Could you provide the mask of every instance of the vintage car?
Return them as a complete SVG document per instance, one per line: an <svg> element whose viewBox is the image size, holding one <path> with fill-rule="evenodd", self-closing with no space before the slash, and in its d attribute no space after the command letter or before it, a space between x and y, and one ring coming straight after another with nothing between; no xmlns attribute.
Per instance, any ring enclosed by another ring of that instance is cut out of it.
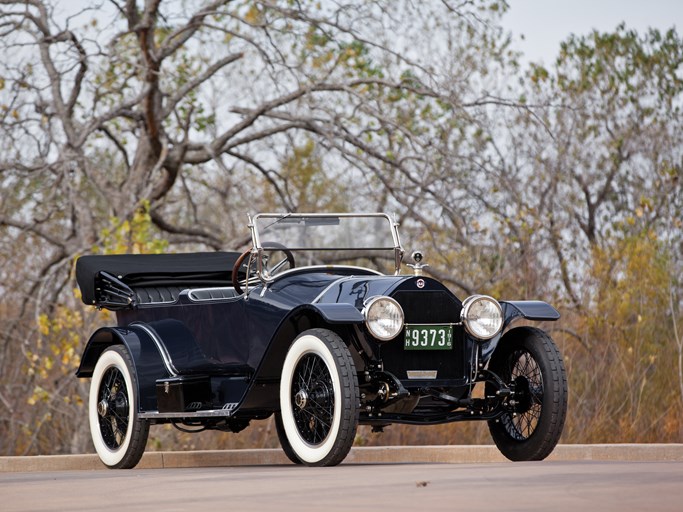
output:
<svg viewBox="0 0 683 512"><path fill-rule="evenodd" d="M541 460L550 454L559 440L566 416L567 384L562 357L550 336L538 328L512 325L518 320L555 321L560 313L542 301L498 301L486 295L473 295L462 301L440 282L423 274L423 255L416 251L407 273L402 273L403 251L396 222L386 214L286 214L260 214L249 219L252 246L242 253L224 252L150 255L94 255L79 257L76 272L84 303L115 311L118 325L99 328L87 342L76 376L91 379L88 406L91 434L98 456L110 468L134 468L144 452L150 425L169 423L184 431L218 430L239 432L253 421L275 416L276 431L284 452L293 463L327 467L342 462L353 445L359 423L379 431L391 424L430 425L469 420L486 421L495 444L511 460Z"/></svg>

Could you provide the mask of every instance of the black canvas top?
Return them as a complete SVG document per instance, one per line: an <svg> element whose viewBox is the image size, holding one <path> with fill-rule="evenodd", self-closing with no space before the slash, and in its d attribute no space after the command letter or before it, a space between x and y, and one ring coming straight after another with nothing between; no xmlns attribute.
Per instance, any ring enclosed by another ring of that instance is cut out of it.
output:
<svg viewBox="0 0 683 512"><path fill-rule="evenodd" d="M90 255L79 257L76 266L76 278L82 293L82 299L85 304L95 303L95 280L99 272L105 272L119 279L132 288L142 286L194 286L227 286L231 284L232 269L240 253L236 252L203 252L199 253L100 255Z"/></svg>

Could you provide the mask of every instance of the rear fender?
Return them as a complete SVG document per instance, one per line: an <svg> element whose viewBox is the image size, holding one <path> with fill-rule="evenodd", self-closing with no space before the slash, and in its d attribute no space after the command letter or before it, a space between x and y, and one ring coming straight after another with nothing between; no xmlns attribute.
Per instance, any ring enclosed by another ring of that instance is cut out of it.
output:
<svg viewBox="0 0 683 512"><path fill-rule="evenodd" d="M149 411L157 409L156 391L156 379L172 376L167 368L157 345L147 332L135 326L131 326L127 328L117 327L104 327L97 330L91 337L86 345L76 376L80 378L88 378L92 376L97 361L104 350L113 345L124 345L130 353L134 363L134 370L137 375L139 403L140 411Z"/></svg>

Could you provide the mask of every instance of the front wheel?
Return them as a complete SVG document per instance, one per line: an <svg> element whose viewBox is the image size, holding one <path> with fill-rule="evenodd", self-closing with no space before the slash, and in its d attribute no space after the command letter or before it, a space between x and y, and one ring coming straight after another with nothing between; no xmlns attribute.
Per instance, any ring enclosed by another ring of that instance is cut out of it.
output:
<svg viewBox="0 0 683 512"><path fill-rule="evenodd" d="M488 368L514 389L514 407L497 419L489 421L488 426L493 439L502 454L512 461L543 460L549 455L557 444L562 433L567 411L567 383L566 374L561 354L552 339L542 330L529 327L521 327L511 331L501 340L492 357ZM495 392L491 385L487 385L487 396Z"/></svg>
<svg viewBox="0 0 683 512"><path fill-rule="evenodd" d="M127 349L119 344L108 348L101 354L95 366L90 386L88 411L92 439L97 453L104 464L113 469L128 469L134 467L143 455L149 431L149 421L138 418L137 380L132 359Z"/></svg>
<svg viewBox="0 0 683 512"><path fill-rule="evenodd" d="M336 333L323 329L311 329L304 332L295 339L288 352L283 365L280 388L280 413L276 421L281 421L281 428L277 428L282 446L290 460L310 466L333 466L339 464L350 451L357 430L359 411L359 393L355 366L348 348Z"/></svg>

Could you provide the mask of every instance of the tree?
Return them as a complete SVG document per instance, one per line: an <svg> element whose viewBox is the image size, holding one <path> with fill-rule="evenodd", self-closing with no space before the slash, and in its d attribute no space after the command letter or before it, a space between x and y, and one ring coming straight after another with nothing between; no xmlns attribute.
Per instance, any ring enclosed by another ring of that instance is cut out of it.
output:
<svg viewBox="0 0 683 512"><path fill-rule="evenodd" d="M548 237L558 262L567 295L573 305L579 306L584 302L578 291L583 255L612 241L614 237L629 236L651 228L664 238L680 235L681 167L683 160L681 128L681 100L683 89L680 68L683 61L683 42L673 29L663 34L653 29L642 37L621 25L612 33L593 33L586 37L571 36L561 47L560 55L551 71L535 65L529 77L534 102L549 106L535 110L542 123L525 124L525 138L530 141L526 155L527 175L526 184L532 187L532 194L545 199L538 206L538 215L546 220Z"/></svg>
<svg viewBox="0 0 683 512"><path fill-rule="evenodd" d="M490 24L506 6L500 1L410 3L379 0L351 3L300 1L232 1L112 0L72 13L46 0L0 0L0 43L4 57L0 67L0 187L0 236L3 242L2 311L9 321L0 346L0 367L22 360L29 371L32 363L47 361L54 320L76 307L71 270L75 257L107 246L107 237L128 227L137 215L147 215L154 227L143 244L126 246L131 251L164 239L174 251L187 247L236 248L244 241L244 212L266 206L288 210L317 206L291 187L298 177L320 190L341 180L357 189L353 199L339 206L354 209L403 208L408 215L441 201L457 170L430 159L434 140L453 141L467 131L471 119L497 100L479 87L487 82L488 68L507 59L501 30ZM47 449L50 440L33 417L15 414L27 397L12 386L10 378L28 385L30 401L40 372L24 383L15 372L1 376L0 402L14 412L12 433L22 431L37 441L21 444L28 453ZM65 391L66 374L50 374L51 386L39 386L47 404L78 390ZM439 215L418 215L417 219L431 227ZM82 344L85 327L66 350Z"/></svg>
<svg viewBox="0 0 683 512"><path fill-rule="evenodd" d="M84 253L240 249L246 242L246 213L270 210L370 210L398 212L405 246L427 250L428 271L462 294L487 293L501 297L552 299L564 315L554 328L568 356L571 384L583 401L569 421L568 439L579 441L602 440L611 416L628 412L632 436L681 440L675 406L667 408L667 428L645 426L656 387L674 378L682 391L681 290L683 212L681 102L683 43L675 31L636 33L620 26L613 32L570 37L562 46L554 66L521 73L507 37L496 23L508 7L503 0L448 1L370 0L358 2L195 0L109 0L75 12L48 0L0 0L0 305L0 412L0 451L26 453L81 451L87 446L82 400L87 391L72 375L83 342L102 318L79 305L72 271L75 259ZM609 361L628 366L606 393L590 370ZM649 301L634 318L624 292L638 286ZM267 447L270 438L266 427L251 436Z"/></svg>
<svg viewBox="0 0 683 512"><path fill-rule="evenodd" d="M614 32L570 37L563 45L552 69L533 66L528 76L528 98L536 117L522 119L524 147L519 174L521 185L517 191L536 222L535 246L545 249L547 270L559 287L559 296L567 306L563 329L567 335L568 367L576 394L575 410L583 419L571 425L572 435L592 438L598 441L676 439L683 427L677 419L682 405L680 349L676 354L672 337L680 318L682 235L683 129L681 111L683 95L683 41L673 29L663 33L652 29L642 36L620 24Z"/></svg>

